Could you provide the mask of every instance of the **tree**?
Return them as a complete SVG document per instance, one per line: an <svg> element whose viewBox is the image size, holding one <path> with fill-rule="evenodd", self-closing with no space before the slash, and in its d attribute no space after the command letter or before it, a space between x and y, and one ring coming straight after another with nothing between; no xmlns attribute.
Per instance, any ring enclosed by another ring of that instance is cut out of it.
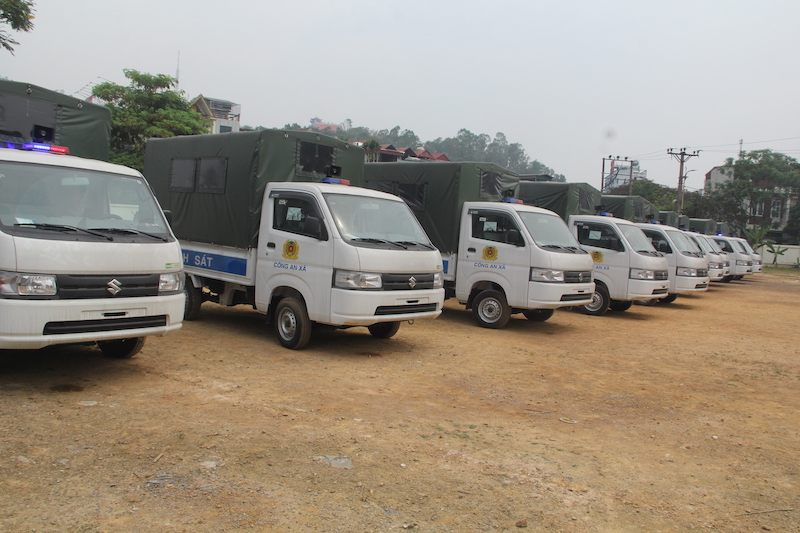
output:
<svg viewBox="0 0 800 533"><path fill-rule="evenodd" d="M768 149L744 152L735 162L730 157L727 164L733 165L734 176L736 180L745 179L751 181L756 187L767 189L782 188L796 191L800 189L800 163L795 159L784 154L778 153Z"/></svg>
<svg viewBox="0 0 800 533"><path fill-rule="evenodd" d="M179 135L190 135L208 133L209 121L191 109L182 92L172 90L177 80L165 74L152 75L134 70L126 69L123 74L131 81L127 87L108 82L97 85L93 88L93 95L106 102L112 114L111 150L110 161L137 169L141 171L143 167L145 144L148 138L164 138Z"/></svg>
<svg viewBox="0 0 800 533"><path fill-rule="evenodd" d="M0 0L0 25L9 25L12 30L30 32L33 28L33 12L34 4L33 0ZM6 30L0 28L0 47L4 48L14 55L14 45L20 44L11 38Z"/></svg>
<svg viewBox="0 0 800 533"><path fill-rule="evenodd" d="M381 146L381 144L377 141L373 139L370 139L363 143L362 147L365 152L365 158L367 162L377 162L379 153Z"/></svg>

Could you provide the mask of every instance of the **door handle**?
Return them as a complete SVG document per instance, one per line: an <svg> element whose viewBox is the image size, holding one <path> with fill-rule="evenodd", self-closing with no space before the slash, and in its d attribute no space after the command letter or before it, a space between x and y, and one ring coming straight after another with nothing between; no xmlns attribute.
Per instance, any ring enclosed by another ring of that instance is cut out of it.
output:
<svg viewBox="0 0 800 533"><path fill-rule="evenodd" d="M476 249L471 247L470 247L466 250L469 252L476 252Z"/></svg>

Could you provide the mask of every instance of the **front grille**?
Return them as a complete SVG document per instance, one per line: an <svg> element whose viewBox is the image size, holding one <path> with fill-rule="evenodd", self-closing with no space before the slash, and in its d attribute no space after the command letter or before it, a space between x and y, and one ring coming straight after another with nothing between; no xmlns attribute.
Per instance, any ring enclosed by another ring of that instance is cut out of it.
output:
<svg viewBox="0 0 800 533"><path fill-rule="evenodd" d="M697 273L698 277L707 277L708 275L708 270L706 269L698 269Z"/></svg>
<svg viewBox="0 0 800 533"><path fill-rule="evenodd" d="M138 317L76 321L50 322L46 324L43 333L45 335L76 334L125 330L130 329L139 329L157 327L164 327L167 323L167 319L166 315L158 315L160 316Z"/></svg>
<svg viewBox="0 0 800 533"><path fill-rule="evenodd" d="M431 312L437 310L437 304L433 303L429 304L416 304L408 305L386 306L381 306L376 309L375 314L377 316L383 315L406 314L424 312Z"/></svg>
<svg viewBox="0 0 800 533"><path fill-rule="evenodd" d="M655 271L654 274L654 279L658 281L663 281L668 280L668 271Z"/></svg>
<svg viewBox="0 0 800 533"><path fill-rule="evenodd" d="M574 301L591 299L593 295L589 294L568 294L563 296L562 294L561 301Z"/></svg>
<svg viewBox="0 0 800 533"><path fill-rule="evenodd" d="M70 299L92 299L158 296L160 274L128 275L75 275L61 274L57 276L58 297L63 300Z"/></svg>
<svg viewBox="0 0 800 533"><path fill-rule="evenodd" d="M383 290L407 290L432 289L434 281L434 274L429 273L423 274L382 274Z"/></svg>
<svg viewBox="0 0 800 533"><path fill-rule="evenodd" d="M565 279L565 283L587 283L592 281L592 271L564 271Z"/></svg>

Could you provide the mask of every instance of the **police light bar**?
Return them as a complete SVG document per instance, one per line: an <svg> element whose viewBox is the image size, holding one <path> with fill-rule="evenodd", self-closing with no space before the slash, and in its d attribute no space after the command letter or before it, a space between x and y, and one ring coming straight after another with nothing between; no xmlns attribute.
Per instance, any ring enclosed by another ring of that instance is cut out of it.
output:
<svg viewBox="0 0 800 533"><path fill-rule="evenodd" d="M323 178L322 183L333 184L351 185L350 184L350 180L338 178L326 177L327 178Z"/></svg>
<svg viewBox="0 0 800 533"><path fill-rule="evenodd" d="M505 198L502 201L506 203L510 203L521 204L525 203L520 199L506 198Z"/></svg>
<svg viewBox="0 0 800 533"><path fill-rule="evenodd" d="M21 145L23 150L40 151L55 153L60 154L69 154L69 150L68 147L54 145L50 145L41 143L25 143Z"/></svg>

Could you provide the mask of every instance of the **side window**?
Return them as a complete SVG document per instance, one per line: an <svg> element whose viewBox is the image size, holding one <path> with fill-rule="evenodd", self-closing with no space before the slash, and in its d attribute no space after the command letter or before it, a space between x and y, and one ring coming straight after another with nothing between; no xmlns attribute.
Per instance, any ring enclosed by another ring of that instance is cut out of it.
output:
<svg viewBox="0 0 800 533"><path fill-rule="evenodd" d="M644 230L645 235L647 236L656 250L663 253L673 253L673 250L664 236L658 232Z"/></svg>
<svg viewBox="0 0 800 533"><path fill-rule="evenodd" d="M497 242L517 245L519 241L512 236L514 235L509 233L510 230L516 230L514 233L519 236L519 231L514 221L502 214L486 213L477 212L472 214L472 237Z"/></svg>
<svg viewBox="0 0 800 533"><path fill-rule="evenodd" d="M326 235L323 222L316 205L313 199L308 197L293 197L273 197L274 207L273 228L297 234L318 237L314 233L315 220L319 227L322 231L322 236Z"/></svg>
<svg viewBox="0 0 800 533"><path fill-rule="evenodd" d="M623 250L620 239L614 229L609 226L601 224L583 223L578 226L578 239L580 244L589 246L614 250Z"/></svg>
<svg viewBox="0 0 800 533"><path fill-rule="evenodd" d="M733 253L733 249L732 248L728 242L723 240L716 240L717 243L725 253Z"/></svg>

